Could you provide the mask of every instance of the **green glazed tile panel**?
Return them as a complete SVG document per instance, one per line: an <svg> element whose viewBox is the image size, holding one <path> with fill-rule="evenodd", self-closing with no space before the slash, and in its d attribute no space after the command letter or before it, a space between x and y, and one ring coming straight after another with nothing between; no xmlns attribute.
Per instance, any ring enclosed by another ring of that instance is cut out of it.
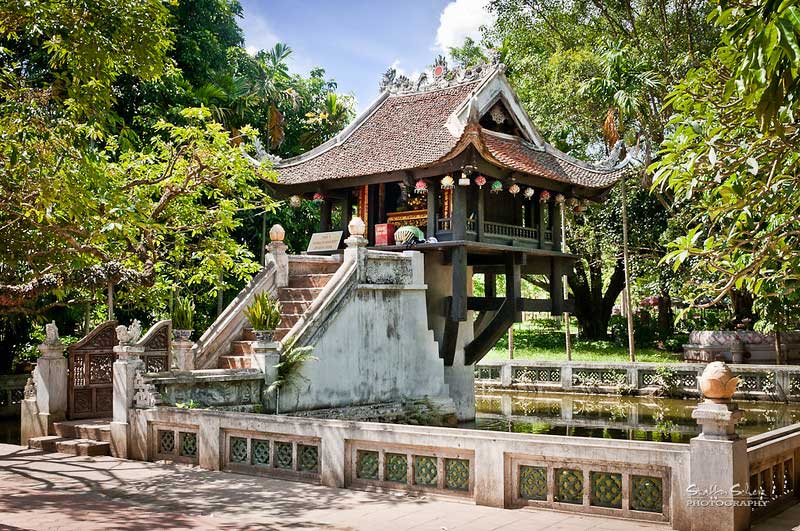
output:
<svg viewBox="0 0 800 531"><path fill-rule="evenodd" d="M251 443L252 445L252 460L254 465L263 466L269 466L270 462L270 443L268 440L252 439Z"/></svg>
<svg viewBox="0 0 800 531"><path fill-rule="evenodd" d="M385 481L407 484L407 471L408 467L407 456L403 454L387 453L385 455Z"/></svg>
<svg viewBox="0 0 800 531"><path fill-rule="evenodd" d="M622 475L618 473L596 472L591 472L591 505L596 506L622 509Z"/></svg>
<svg viewBox="0 0 800 531"><path fill-rule="evenodd" d="M547 470L545 467L525 466L524 465L519 467L519 495L522 499L547 501Z"/></svg>
<svg viewBox="0 0 800 531"><path fill-rule="evenodd" d="M438 484L437 458L429 456L414 456L414 483L418 485L436 487Z"/></svg>
<svg viewBox="0 0 800 531"><path fill-rule="evenodd" d="M567 469L555 469L555 476L556 489L555 494L555 500L562 503L583 504L583 474L581 470Z"/></svg>
<svg viewBox="0 0 800 531"><path fill-rule="evenodd" d="M450 490L469 491L469 461L464 459L445 459L445 487Z"/></svg>
<svg viewBox="0 0 800 531"><path fill-rule="evenodd" d="M298 462L300 471L309 472L317 472L319 464L318 448L317 446L305 445L300 444L298 447Z"/></svg>
<svg viewBox="0 0 800 531"><path fill-rule="evenodd" d="M661 478L631 475L631 492L630 499L631 509L650 512L662 513L663 509L663 491Z"/></svg>
<svg viewBox="0 0 800 531"><path fill-rule="evenodd" d="M170 454L174 453L175 449L175 438L174 431L170 430L159 430L158 434L159 438L159 454Z"/></svg>
<svg viewBox="0 0 800 531"><path fill-rule="evenodd" d="M230 461L234 463L243 463L247 461L247 439L240 437L230 437L230 451L229 453Z"/></svg>
<svg viewBox="0 0 800 531"><path fill-rule="evenodd" d="M292 470L293 466L292 444L283 442L275 442L275 458L277 468Z"/></svg>
<svg viewBox="0 0 800 531"><path fill-rule="evenodd" d="M357 450L356 463L356 478L377 480L379 477L378 471L379 467L379 455L377 451Z"/></svg>
<svg viewBox="0 0 800 531"><path fill-rule="evenodd" d="M197 457L197 433L180 432L180 455L186 457Z"/></svg>

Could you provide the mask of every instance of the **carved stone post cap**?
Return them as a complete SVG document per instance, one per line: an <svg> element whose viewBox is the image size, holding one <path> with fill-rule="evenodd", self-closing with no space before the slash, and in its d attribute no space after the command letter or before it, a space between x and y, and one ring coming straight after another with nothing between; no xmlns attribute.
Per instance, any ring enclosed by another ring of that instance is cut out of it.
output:
<svg viewBox="0 0 800 531"><path fill-rule="evenodd" d="M366 247L368 244L368 240L362 236L351 236L345 240L345 244L349 247L353 248Z"/></svg>
<svg viewBox="0 0 800 531"><path fill-rule="evenodd" d="M358 216L354 216L350 221L348 225L348 229L351 236L362 237L366 234L366 227L365 223L362 218Z"/></svg>
<svg viewBox="0 0 800 531"><path fill-rule="evenodd" d="M63 358L65 347L59 340L57 343L52 344L44 343L38 346L38 349L41 353L41 358L47 358L52 359Z"/></svg>
<svg viewBox="0 0 800 531"><path fill-rule="evenodd" d="M135 360L139 358L145 351L145 347L141 346L125 345L118 345L113 347L113 351L117 354L120 360Z"/></svg>
<svg viewBox="0 0 800 531"><path fill-rule="evenodd" d="M276 224L272 226L269 232L270 242L283 242L285 237L285 230L280 224Z"/></svg>
<svg viewBox="0 0 800 531"><path fill-rule="evenodd" d="M740 379L734 376L730 368L723 362L716 361L708 364L699 379L701 390L704 397L713 401L729 401L735 392Z"/></svg>
<svg viewBox="0 0 800 531"><path fill-rule="evenodd" d="M696 420L701 427L701 437L705 439L724 440L734 440L738 437L735 432L735 426L743 416L743 412L733 403L725 403L707 399L698 405L692 412L692 418Z"/></svg>

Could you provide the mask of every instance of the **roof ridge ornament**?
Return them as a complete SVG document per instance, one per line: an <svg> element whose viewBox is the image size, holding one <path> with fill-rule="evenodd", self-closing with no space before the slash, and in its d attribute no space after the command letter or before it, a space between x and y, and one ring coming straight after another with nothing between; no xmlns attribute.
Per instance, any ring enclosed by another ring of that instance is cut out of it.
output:
<svg viewBox="0 0 800 531"><path fill-rule="evenodd" d="M473 67L466 68L459 66L449 68L444 56L438 56L431 71L422 72L414 81L404 75L398 75L397 70L391 66L384 73L379 84L380 92L388 91L391 95L401 95L426 92L443 89L462 84L475 81L487 77L496 71L505 72L505 66L500 61L500 53L492 49L489 53L491 59Z"/></svg>

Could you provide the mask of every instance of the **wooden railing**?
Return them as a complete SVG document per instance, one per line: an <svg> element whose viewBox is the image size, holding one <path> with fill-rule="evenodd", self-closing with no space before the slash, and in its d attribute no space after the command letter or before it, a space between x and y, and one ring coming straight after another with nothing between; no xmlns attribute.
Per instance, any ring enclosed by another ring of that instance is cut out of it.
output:
<svg viewBox="0 0 800 531"><path fill-rule="evenodd" d="M500 236L538 241L538 233L537 229L494 222L484 222L484 233L490 235Z"/></svg>
<svg viewBox="0 0 800 531"><path fill-rule="evenodd" d="M452 218L438 218L437 221L437 232L450 232L452 229Z"/></svg>

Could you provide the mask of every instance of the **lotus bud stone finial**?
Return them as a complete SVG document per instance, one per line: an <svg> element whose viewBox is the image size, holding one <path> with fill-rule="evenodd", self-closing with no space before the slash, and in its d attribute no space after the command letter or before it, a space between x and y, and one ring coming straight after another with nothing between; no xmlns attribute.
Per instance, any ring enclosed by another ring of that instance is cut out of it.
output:
<svg viewBox="0 0 800 531"><path fill-rule="evenodd" d="M349 221L348 227L349 233L353 236L363 237L366 231L366 227L364 222L359 216L355 216Z"/></svg>
<svg viewBox="0 0 800 531"><path fill-rule="evenodd" d="M700 385L702 393L704 397L713 401L725 401L730 400L735 392L740 380L739 378L734 376L730 368L723 362L716 361L708 364L700 377Z"/></svg>
<svg viewBox="0 0 800 531"><path fill-rule="evenodd" d="M269 231L270 241L275 242L283 242L285 237L285 229L279 224L274 224Z"/></svg>

